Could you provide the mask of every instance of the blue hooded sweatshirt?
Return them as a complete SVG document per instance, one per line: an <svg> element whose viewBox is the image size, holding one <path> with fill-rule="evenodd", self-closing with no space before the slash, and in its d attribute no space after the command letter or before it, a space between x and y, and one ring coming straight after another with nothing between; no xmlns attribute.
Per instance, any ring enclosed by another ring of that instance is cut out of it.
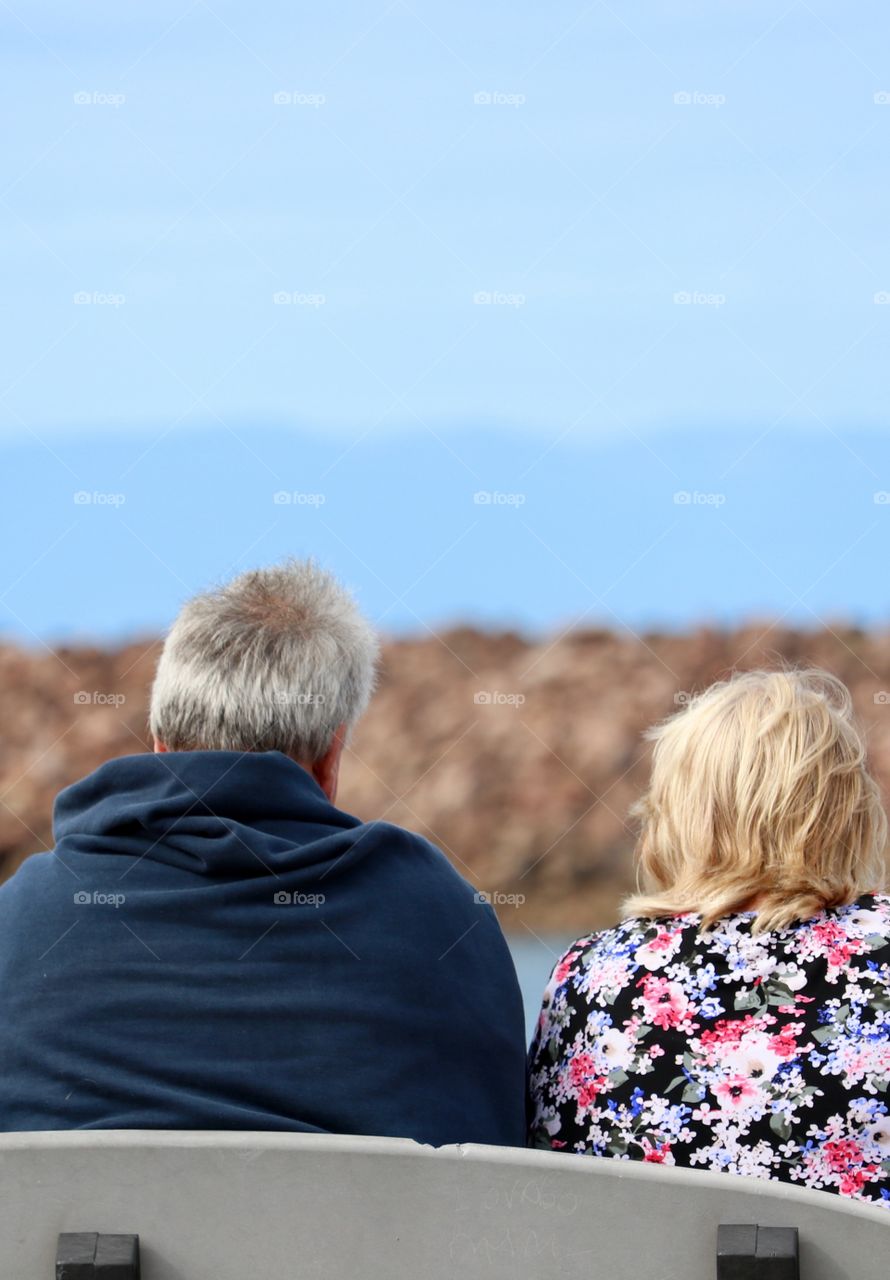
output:
<svg viewBox="0 0 890 1280"><path fill-rule="evenodd" d="M0 1131L93 1128L284 1130L401 1136L436 1145L464 1142L523 1146L525 1049L521 997L508 949L493 912L427 840L385 822L363 823L333 806L308 772L281 753L198 752L118 757L58 795L54 812L55 850L30 857L0 890Z"/></svg>

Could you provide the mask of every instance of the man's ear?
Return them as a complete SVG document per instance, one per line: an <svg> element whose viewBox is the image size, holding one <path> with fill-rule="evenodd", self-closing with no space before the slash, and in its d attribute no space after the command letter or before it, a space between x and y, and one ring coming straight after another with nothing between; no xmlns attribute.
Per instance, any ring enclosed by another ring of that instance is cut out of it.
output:
<svg viewBox="0 0 890 1280"><path fill-rule="evenodd" d="M332 804L335 803L338 786L340 763L347 736L347 724L339 725L335 732L330 746L324 756L311 766L310 772Z"/></svg>
<svg viewBox="0 0 890 1280"><path fill-rule="evenodd" d="M154 753L168 753L168 748L161 740L154 736L153 741L153 749Z"/></svg>

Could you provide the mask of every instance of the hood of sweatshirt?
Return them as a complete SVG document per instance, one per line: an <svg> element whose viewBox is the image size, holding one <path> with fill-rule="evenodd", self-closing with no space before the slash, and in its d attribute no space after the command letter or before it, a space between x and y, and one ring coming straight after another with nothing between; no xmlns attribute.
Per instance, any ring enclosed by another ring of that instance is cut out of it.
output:
<svg viewBox="0 0 890 1280"><path fill-rule="evenodd" d="M362 822L336 808L308 772L281 752L247 753L224 751L196 751L130 755L112 759L59 794L54 805L53 825L57 848L144 858L208 877L246 878L305 869L315 876L342 856Z"/></svg>

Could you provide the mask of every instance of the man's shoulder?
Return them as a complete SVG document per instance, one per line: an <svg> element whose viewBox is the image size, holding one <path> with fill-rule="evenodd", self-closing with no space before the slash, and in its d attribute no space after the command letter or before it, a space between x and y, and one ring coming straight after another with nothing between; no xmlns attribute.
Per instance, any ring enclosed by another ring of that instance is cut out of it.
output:
<svg viewBox="0 0 890 1280"><path fill-rule="evenodd" d="M47 879L53 875L59 863L54 850L37 852L28 856L20 863L11 876L0 885L0 901L4 896L10 897L22 890Z"/></svg>
<svg viewBox="0 0 890 1280"><path fill-rule="evenodd" d="M362 822L348 831L349 860L338 860L344 871L348 869L347 862L354 866L359 862L373 867L381 875L396 876L403 880L419 884L436 885L440 890L473 895L473 889L441 849L432 841L415 831L381 819Z"/></svg>
<svg viewBox="0 0 890 1280"><path fill-rule="evenodd" d="M44 851L27 856L8 879L0 885L0 934L5 945L15 935L28 930L39 921L45 921L55 916L61 904L72 899L79 886L76 878L68 873L56 857L54 851Z"/></svg>
<svg viewBox="0 0 890 1280"><path fill-rule="evenodd" d="M431 841L417 832L383 820L370 820L353 829L350 833L354 847L364 843L385 851L395 857L415 858L420 864L437 869L445 868L454 875L458 874L444 853Z"/></svg>

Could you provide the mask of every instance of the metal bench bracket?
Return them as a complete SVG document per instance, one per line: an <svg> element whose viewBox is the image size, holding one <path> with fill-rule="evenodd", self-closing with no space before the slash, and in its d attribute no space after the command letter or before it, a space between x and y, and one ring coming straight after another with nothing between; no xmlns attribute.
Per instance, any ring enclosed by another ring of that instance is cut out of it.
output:
<svg viewBox="0 0 890 1280"><path fill-rule="evenodd" d="M139 1235L87 1233L63 1233L58 1236L55 1276L56 1280L139 1280L140 1272Z"/></svg>
<svg viewBox="0 0 890 1280"><path fill-rule="evenodd" d="M797 1228L762 1226L750 1224L723 1224L718 1227L717 1254L717 1280L799 1280L799 1245Z"/></svg>

